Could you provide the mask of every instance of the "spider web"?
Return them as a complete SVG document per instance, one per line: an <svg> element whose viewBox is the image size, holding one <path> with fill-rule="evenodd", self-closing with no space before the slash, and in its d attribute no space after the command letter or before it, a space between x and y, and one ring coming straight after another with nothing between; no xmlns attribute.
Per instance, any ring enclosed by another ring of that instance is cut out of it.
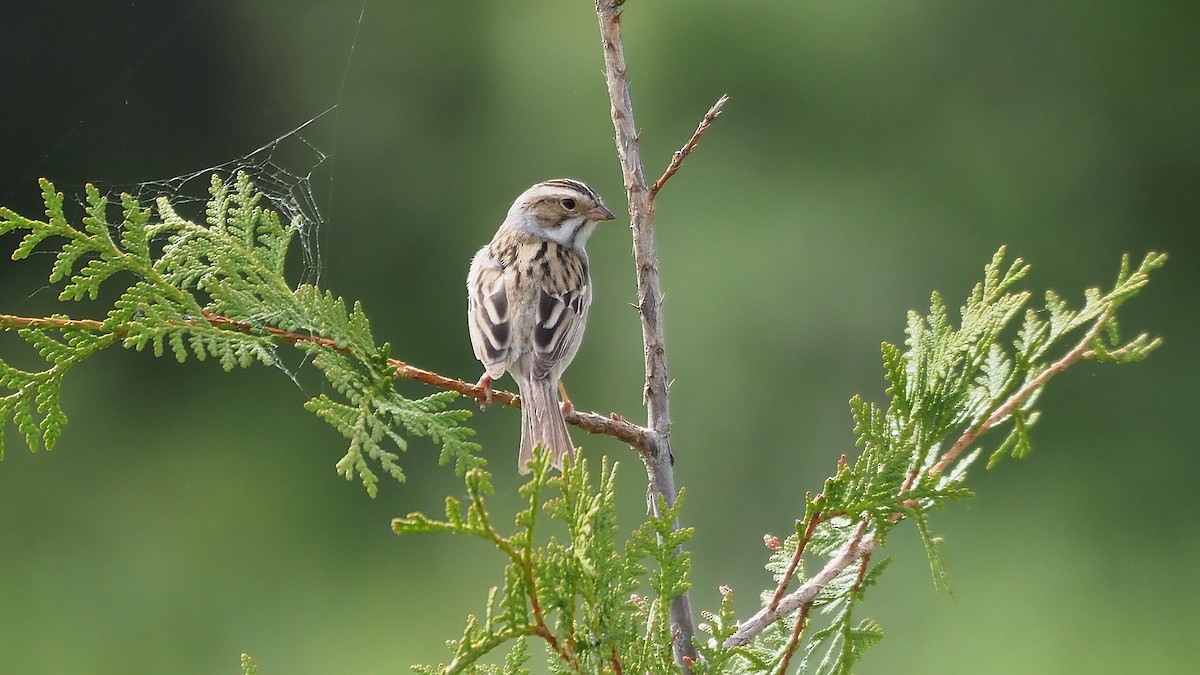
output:
<svg viewBox="0 0 1200 675"><path fill-rule="evenodd" d="M337 114L365 15L365 0L356 21L333 105L286 132L240 157L175 176L126 183L92 182L100 191L108 195L110 204L119 204L121 192L134 197L143 207L152 205L158 198L165 197L180 215L203 224L212 178L216 176L231 185L238 173L245 173L263 196L262 206L278 212L284 227L293 231L286 262L288 284L293 288L306 284L320 286L323 268L322 241L327 235L328 225L314 190L320 186L321 203L328 205L332 196L333 175L331 158L337 134ZM130 83L135 72L167 41L165 37L134 61L133 54L127 71L50 151L42 161L53 155L101 108L101 104ZM273 363L300 386L295 375L277 355ZM195 5L167 33L172 34L192 16ZM271 314L249 317L252 322L271 322ZM83 194L76 193L75 200L81 207L87 207ZM50 288L45 286L30 297Z"/></svg>
<svg viewBox="0 0 1200 675"><path fill-rule="evenodd" d="M293 239L299 243L299 273L297 283L319 286L322 269L321 238L327 224L314 193L314 185L324 185L327 198L331 188L330 156L312 138L322 136L322 122L333 123L337 104L242 157L172 177L147 180L131 185L106 185L101 188L113 195L123 192L135 197L143 206L151 204L159 197L166 197L181 215L202 223L212 178L216 176L231 185L238 173L245 173L263 195L266 207L279 213L285 227L294 231Z"/></svg>
<svg viewBox="0 0 1200 675"><path fill-rule="evenodd" d="M211 197L210 190L213 175L228 185L232 184L237 174L245 172L264 199L263 207L279 212L283 226L293 232L286 268L293 269L298 262L299 274L288 274L290 287L294 288L304 284L319 286L322 269L321 238L328 225L314 193L314 185L323 185L327 202L332 190L331 154L324 151L314 138L333 138L336 125L336 104L291 130L241 157L176 176L142 181L132 185L96 184L116 202L120 193L130 194L143 206L152 205L159 197L166 197L178 214L199 223L204 222L206 204ZM303 356L299 364L287 364L277 347L270 347L273 367L281 371L299 388L304 389L297 372L308 358ZM274 315L267 313L248 318L254 323L269 323Z"/></svg>
<svg viewBox="0 0 1200 675"><path fill-rule="evenodd" d="M337 134L337 112L342 99L365 17L367 2L363 0L350 38L340 81L337 85L334 103L323 111L256 149L240 157L173 177L144 180L134 183L111 183L93 180L93 184L108 195L111 203L120 203L119 193L128 193L144 206L152 205L159 197L166 197L178 213L197 222L204 222L204 205L210 197L209 190L213 175L230 185L240 171L246 173L266 201L265 206L279 213L285 226L293 231L293 240L298 241L299 273L296 277L293 252L297 247L290 247L288 257L289 283L319 286L322 272L321 241L328 227L314 194L314 185L323 184L323 201L328 204L332 196L333 174L330 160ZM131 52L125 72L28 173L33 174L90 120L100 112L101 105L134 81L134 75L193 15L201 3L193 3L157 42L142 54ZM87 208L83 195L77 192L75 200L80 207ZM328 153L321 148L323 144L330 149Z"/></svg>

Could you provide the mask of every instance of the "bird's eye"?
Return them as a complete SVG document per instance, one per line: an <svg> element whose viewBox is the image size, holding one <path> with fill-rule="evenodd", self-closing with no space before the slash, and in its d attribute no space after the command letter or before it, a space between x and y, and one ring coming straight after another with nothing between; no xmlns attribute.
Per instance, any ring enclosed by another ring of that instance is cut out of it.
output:
<svg viewBox="0 0 1200 675"><path fill-rule="evenodd" d="M574 210L576 207L576 200L569 197L567 197L562 199L560 203L565 209L570 210Z"/></svg>

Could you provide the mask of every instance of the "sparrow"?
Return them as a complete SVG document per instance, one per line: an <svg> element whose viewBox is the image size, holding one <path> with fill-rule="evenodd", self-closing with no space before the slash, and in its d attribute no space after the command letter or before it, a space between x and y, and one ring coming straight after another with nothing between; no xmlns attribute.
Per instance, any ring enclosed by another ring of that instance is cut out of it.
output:
<svg viewBox="0 0 1200 675"><path fill-rule="evenodd" d="M475 356L486 368L479 382L490 399L492 382L509 372L517 383L521 404L521 440L518 464L519 473L527 474L536 444L550 450L553 467L561 471L564 457L573 457L574 450L564 418L564 409L558 394L561 376L575 356L581 344L592 297L592 290L585 244L600 222L616 218L593 189L579 181L565 178L544 181L531 186L515 200L490 243L479 250L473 258L467 279L469 331Z"/></svg>

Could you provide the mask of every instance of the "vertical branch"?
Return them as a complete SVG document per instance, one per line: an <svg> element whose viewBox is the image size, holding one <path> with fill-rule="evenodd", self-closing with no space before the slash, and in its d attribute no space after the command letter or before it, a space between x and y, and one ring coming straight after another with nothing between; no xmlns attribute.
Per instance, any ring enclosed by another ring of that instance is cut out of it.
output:
<svg viewBox="0 0 1200 675"><path fill-rule="evenodd" d="M659 517L659 496L668 505L673 505L676 495L670 439L670 419L666 357L662 321L662 296L659 282L658 261L652 229L654 212L653 196L647 184L634 121L620 27L622 0L596 0L605 65L605 77L610 98L617 150L623 173L629 206L638 292L638 307L641 319L645 359L645 381L644 398L648 413L646 447L642 455L648 473L650 509ZM689 599L686 593L671 600L670 619L675 638L673 648L675 660L682 665L688 659L698 658L693 645L694 625Z"/></svg>

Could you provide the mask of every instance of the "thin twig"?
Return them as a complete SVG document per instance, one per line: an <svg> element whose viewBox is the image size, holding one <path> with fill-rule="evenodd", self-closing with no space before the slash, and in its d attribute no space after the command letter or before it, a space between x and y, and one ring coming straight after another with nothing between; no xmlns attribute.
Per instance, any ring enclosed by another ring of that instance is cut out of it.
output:
<svg viewBox="0 0 1200 675"><path fill-rule="evenodd" d="M647 430L614 413L607 416L592 412L582 412L575 410L564 415L568 423L594 434L608 435L629 444L643 454L648 453ZM55 317L35 318L0 314L0 330L9 329L79 330L89 332L102 332L109 330L120 338L129 333L128 326L116 326L108 330L102 321L87 319L72 319ZM345 353L349 350L330 339L314 335L294 333L270 326L260 326L205 312L204 319L213 327L253 334L265 333L274 338L293 345L304 343L315 344ZM388 363L395 368L397 379L413 380L440 389L454 391L464 396L483 402L487 400L487 393L475 383L444 376L390 357ZM493 390L490 402L519 409L522 403L518 396L507 391Z"/></svg>
<svg viewBox="0 0 1200 675"><path fill-rule="evenodd" d="M684 159L695 149L701 137L708 129L720 114L723 107L728 100L728 95L722 95L704 116L693 135L678 151L674 152L671 161L663 174L650 188L650 194L652 198L660 191L663 186L680 168Z"/></svg>
<svg viewBox="0 0 1200 675"><path fill-rule="evenodd" d="M611 648L610 663L613 669L614 675L623 675L623 669L619 660L615 644Z"/></svg>
<svg viewBox="0 0 1200 675"><path fill-rule="evenodd" d="M874 538L867 534L868 521L861 521L844 548L826 564L823 569L793 592L785 596L774 610L765 607L740 626L736 633L725 641L724 646L729 647L741 646L747 644L759 633L768 626L806 604L814 601L818 593L843 571L857 560L872 552L875 545Z"/></svg>
<svg viewBox="0 0 1200 675"><path fill-rule="evenodd" d="M669 506L674 505L676 494L670 436L671 429L665 344L663 336L662 297L659 280L658 261L653 233L654 194L647 184L634 117L621 30L621 0L595 0L605 66L605 78L611 104L611 117L614 125L616 148L622 170L629 206L638 295L638 308L641 320L645 360L645 379L644 398L647 409L646 439L648 450L642 454L648 477L648 508L656 516L661 518L660 499ZM673 657L686 674L690 672L687 663L698 658L693 643L695 628L689 598L686 592L671 600L669 613L673 635ZM683 554L680 546L675 555Z"/></svg>
<svg viewBox="0 0 1200 675"><path fill-rule="evenodd" d="M817 513L811 517L791 559L787 568L779 581L775 592L767 607L774 610L782 599L798 566L808 542L809 542L816 527L821 521L821 514Z"/></svg>
<svg viewBox="0 0 1200 675"><path fill-rule="evenodd" d="M0 314L0 329L12 330L29 329L70 330L79 330L87 332L102 332L104 328L103 322L97 320L83 319L73 319L57 317L23 317L4 314Z"/></svg>
<svg viewBox="0 0 1200 675"><path fill-rule="evenodd" d="M781 675L786 675L791 660L799 645L799 638L806 624L808 615L813 605L813 601L809 601L801 605L786 647L783 658L777 671Z"/></svg>

